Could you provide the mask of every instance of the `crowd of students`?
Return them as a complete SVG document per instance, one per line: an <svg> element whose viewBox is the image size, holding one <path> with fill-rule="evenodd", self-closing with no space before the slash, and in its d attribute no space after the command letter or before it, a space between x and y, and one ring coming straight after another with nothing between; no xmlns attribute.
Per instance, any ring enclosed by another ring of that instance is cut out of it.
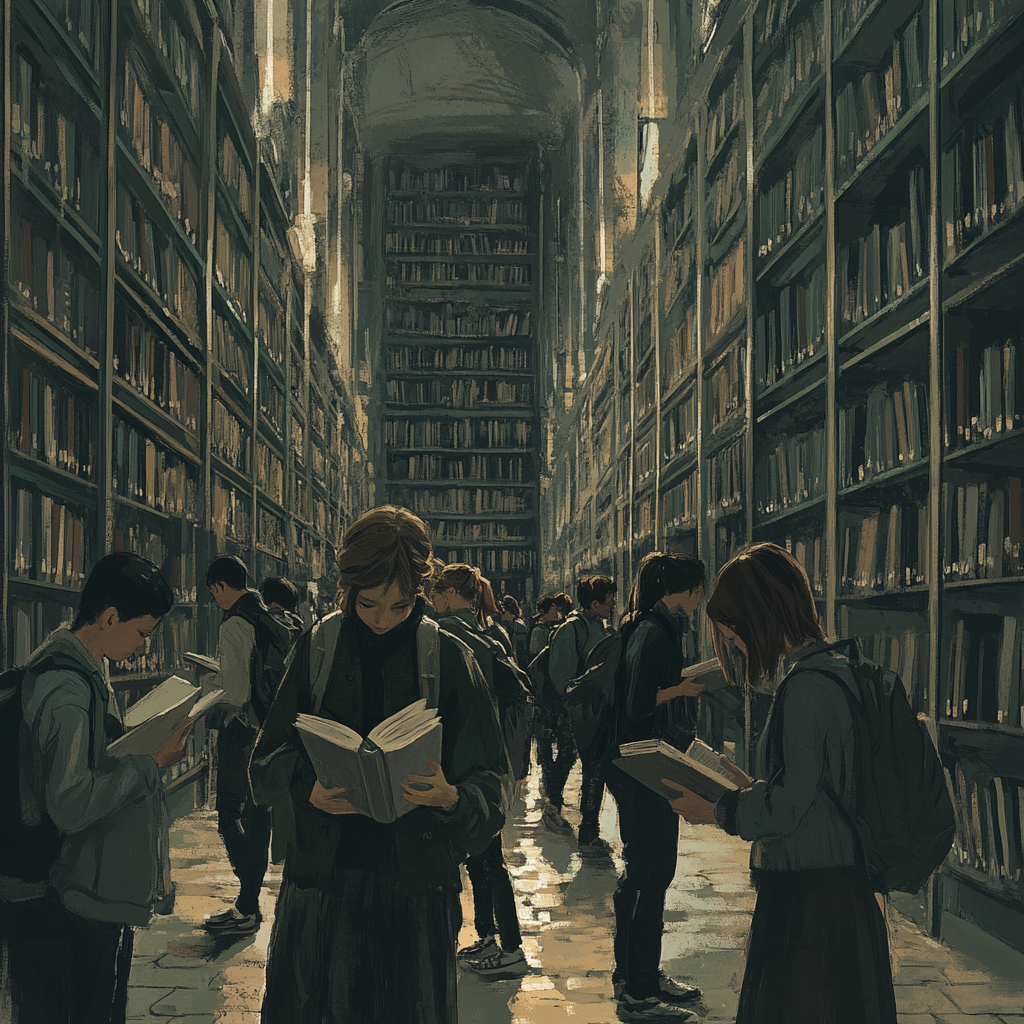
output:
<svg viewBox="0 0 1024 1024"><path fill-rule="evenodd" d="M224 613L218 638L219 673L203 685L225 690L218 719L217 824L240 889L233 905L205 915L203 926L213 934L247 934L260 924L259 898L270 853L285 866L267 955L263 1024L369 1021L456 1022L457 962L489 979L528 971L500 832L536 748L547 828L568 835L563 789L577 757L582 769L578 847L582 857L609 857L598 819L605 788L615 800L624 866L615 891L614 989L622 1021L691 1020L700 989L668 976L660 967L665 898L677 870L678 818L719 827L752 841L751 866L758 893L738 1021L896 1022L885 927L851 827L854 735L847 707L830 681L843 662L825 645L805 571L781 547L757 544L725 565L706 604L704 563L685 554L648 554L639 564L618 631L613 629L618 587L610 576L587 575L574 592L542 595L529 625L513 596L498 600L478 568L436 560L423 521L405 509L384 505L350 526L339 559L339 610L303 629L292 584L275 578L252 590L244 563L232 557L215 558L205 577L210 596ZM19 707L19 843L44 828L55 852L40 872L14 874L6 850L0 868L0 922L11 994L21 1024L124 1022L133 931L171 903L167 823L159 768L181 759L191 719L186 718L158 752L111 761L104 751L124 729L104 666L137 655L174 603L171 589L156 565L137 555L121 553L101 558L85 583L76 622L54 634L33 654L11 692ZM619 743L656 737L684 751L696 734L702 687L685 672L697 660L697 613L703 605L722 667L736 684L762 688L801 667L759 750L754 777L722 757L741 788L713 804L684 789L670 802L613 764ZM362 735L419 699L436 708L442 723L441 752L401 787L411 808L389 823L359 812L344 786L326 788L318 779L295 724L299 714L333 719ZM458 950L462 863L471 882L477 940Z"/></svg>

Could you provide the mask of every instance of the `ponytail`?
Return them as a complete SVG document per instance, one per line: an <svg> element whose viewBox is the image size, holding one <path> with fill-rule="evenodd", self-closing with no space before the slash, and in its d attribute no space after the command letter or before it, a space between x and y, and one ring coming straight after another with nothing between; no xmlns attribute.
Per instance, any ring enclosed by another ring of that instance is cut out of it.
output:
<svg viewBox="0 0 1024 1024"><path fill-rule="evenodd" d="M479 569L475 569L480 585L480 592L477 601L476 612L478 621L481 627L486 627L492 620L500 619L500 610L496 602L492 587L488 579L482 576Z"/></svg>

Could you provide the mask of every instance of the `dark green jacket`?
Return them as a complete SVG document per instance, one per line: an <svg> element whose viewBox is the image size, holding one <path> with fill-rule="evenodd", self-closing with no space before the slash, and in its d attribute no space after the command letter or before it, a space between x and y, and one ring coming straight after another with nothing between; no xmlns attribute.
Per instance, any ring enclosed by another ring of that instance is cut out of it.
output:
<svg viewBox="0 0 1024 1024"><path fill-rule="evenodd" d="M390 825L371 824L377 842L385 829L382 854L374 869L393 875L400 891L460 890L459 864L470 854L482 851L502 828L511 794L511 777L497 719L480 672L462 644L443 630L440 636L440 683L439 710L443 731L441 766L447 780L458 788L458 803L451 813L419 806ZM292 662L256 743L249 773L257 802L273 807L275 828L285 831L285 873L296 884L335 892L344 887L345 845L361 841L369 825L357 815L329 815L308 803L316 776L293 724L298 713L312 713L310 672L310 633L299 639ZM343 622L320 714L356 728L361 719L362 686L359 637L354 619ZM414 644L401 644L384 662L384 718L393 715L418 697Z"/></svg>

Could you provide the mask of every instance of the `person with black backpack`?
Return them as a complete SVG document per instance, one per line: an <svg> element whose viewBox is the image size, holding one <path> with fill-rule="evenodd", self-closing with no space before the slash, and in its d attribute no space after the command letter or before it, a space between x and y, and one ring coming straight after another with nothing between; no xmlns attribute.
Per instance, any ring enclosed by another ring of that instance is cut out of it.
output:
<svg viewBox="0 0 1024 1024"><path fill-rule="evenodd" d="M284 577L267 577L260 583L259 591L270 614L285 626L294 640L304 630L304 623L298 612L298 590L292 582Z"/></svg>
<svg viewBox="0 0 1024 1024"><path fill-rule="evenodd" d="M700 989L669 978L660 967L666 893L673 880L677 865L678 821L667 801L611 763L606 768L606 783L616 802L625 868L613 897L615 923L613 983L619 1003L618 1011L621 1021L688 1020L694 1015L682 1005L700 998ZM641 559L629 596L630 619L622 631L621 655L614 690L614 744L658 738L684 751L695 736L697 721L696 697L702 689L685 677L684 625L701 602L706 571L703 562L688 555L653 552Z"/></svg>
<svg viewBox="0 0 1024 1024"><path fill-rule="evenodd" d="M718 657L728 678L774 694L771 710L758 744L755 780L722 755L723 764L743 787L713 804L684 789L670 805L690 822L714 824L751 842L750 864L757 895L737 1016L738 1024L782 1020L795 1024L895 1024L897 1017L885 922L874 893L881 879L868 872L870 847L860 839L858 822L873 821L876 836L885 831L887 822L871 816L871 800L883 793L899 804L895 818L915 822L938 816L939 826L925 841L924 877L911 870L919 887L950 846L953 814L935 749L917 726L898 678L861 663L851 647L826 644L805 569L780 546L763 542L734 557L721 569L707 607ZM870 721L904 722L902 742L871 743ZM877 776L888 757L916 758L923 771Z"/></svg>
<svg viewBox="0 0 1024 1024"><path fill-rule="evenodd" d="M433 584L433 598L440 627L468 645L487 682L496 703L507 751L517 783L526 777L529 769L531 707L527 677L516 664L508 649L488 631L486 614L490 585L473 566L457 563L445 566ZM467 870L472 887L477 941L457 951L459 958L480 975L492 979L517 976L529 969L521 946L522 938L511 879L505 862L500 832L483 852L467 858Z"/></svg>
<svg viewBox="0 0 1024 1024"><path fill-rule="evenodd" d="M218 654L220 665L216 685L224 690L225 711L217 735L216 795L219 833L240 888L235 904L204 916L203 927L214 934L249 934L258 928L262 919L258 901L269 862L271 828L269 811L256 805L250 789L248 766L258 729L264 721L283 677L285 658L299 632L298 627L271 614L259 592L248 588L248 569L237 556L219 556L209 565L205 584L224 615L219 629Z"/></svg>
<svg viewBox="0 0 1024 1024"><path fill-rule="evenodd" d="M21 1024L125 1024L134 929L148 924L157 905L171 894L168 823L160 768L181 761L191 720L185 717L162 747L151 755L112 757L105 751L125 731L107 678L106 663L118 663L146 652L149 637L175 603L171 586L153 562L132 553L120 552L101 557L84 583L74 624L53 632L21 668L4 673L0 717L0 916L6 977L15 1018Z"/></svg>

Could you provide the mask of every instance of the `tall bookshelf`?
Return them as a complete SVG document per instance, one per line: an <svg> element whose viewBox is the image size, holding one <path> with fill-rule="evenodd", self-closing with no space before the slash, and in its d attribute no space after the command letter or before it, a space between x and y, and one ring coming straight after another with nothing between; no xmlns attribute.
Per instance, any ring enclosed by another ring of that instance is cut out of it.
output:
<svg viewBox="0 0 1024 1024"><path fill-rule="evenodd" d="M958 914L1018 947L1024 903L1024 823L1021 556L1024 379L1019 360L1024 263L1019 236L1024 194L1024 14L1019 5L818 0L762 1L722 8L710 44L689 73L674 123L662 125L662 174L631 238L625 240L601 324L594 369L557 430L551 500L615 509L614 569L626 579L649 546L638 452L650 400L643 394L644 282L652 250L657 260L660 448L655 536L658 548L698 553L714 573L742 543L770 539L788 548L806 568L828 634L861 636L868 656L899 671L948 768L957 811L957 843L929 892L928 923L937 931L943 912ZM612 461L583 489L567 458L604 404L614 404L616 447ZM608 561L608 513L589 533L556 522L550 565L572 569ZM735 721L718 724L749 757L764 710L749 702ZM604 398L610 368L614 401Z"/></svg>
<svg viewBox="0 0 1024 1024"><path fill-rule="evenodd" d="M4 159L5 263L10 269L3 295L5 388L3 465L4 551L2 599L6 664L20 664L50 631L71 620L85 576L104 552L133 549L162 565L178 600L142 656L111 679L125 705L171 671L181 670L185 650L213 648L219 616L200 583L206 563L218 553L238 553L256 578L281 573L330 593L339 526L364 508L366 472L343 486L337 479L364 459L341 367L325 352L316 408L333 410L330 430L325 413L310 410L306 320L313 290L309 277L293 258L285 236L293 215L277 191L239 85L242 70L222 24L224 9L193 0L117 0L107 5L68 0L7 1L4 6L5 115ZM294 476L312 473L311 442L333 469L333 491L321 490L318 507ZM199 736L187 760L168 773L176 788L201 779L207 759ZM305 425L323 425L312 443Z"/></svg>
<svg viewBox="0 0 1024 1024"><path fill-rule="evenodd" d="M433 160L393 157L387 162L385 183L383 361L388 500L417 511L427 522L438 558L477 565L496 589L531 604L535 598L538 569L538 474L539 435L536 324L538 230L535 170L522 160L443 157Z"/></svg>

